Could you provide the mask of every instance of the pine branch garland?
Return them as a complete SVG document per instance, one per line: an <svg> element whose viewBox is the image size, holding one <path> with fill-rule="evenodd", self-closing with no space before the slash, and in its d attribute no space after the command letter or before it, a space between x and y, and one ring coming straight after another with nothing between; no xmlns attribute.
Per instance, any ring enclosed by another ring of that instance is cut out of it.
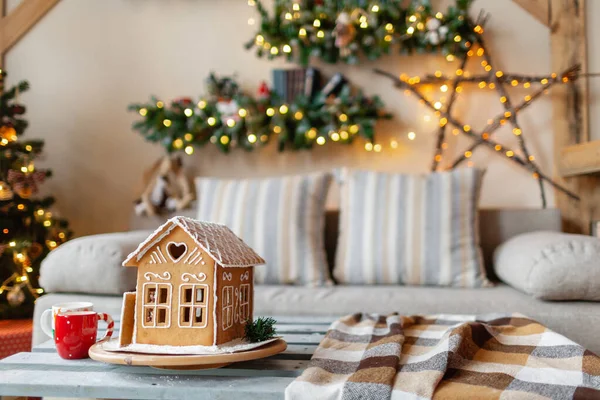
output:
<svg viewBox="0 0 600 400"><path fill-rule="evenodd" d="M265 341L271 339L275 337L277 333L275 328L276 320L272 318L268 317L259 317L253 321L247 321L245 328L245 337L249 342L254 343Z"/></svg>

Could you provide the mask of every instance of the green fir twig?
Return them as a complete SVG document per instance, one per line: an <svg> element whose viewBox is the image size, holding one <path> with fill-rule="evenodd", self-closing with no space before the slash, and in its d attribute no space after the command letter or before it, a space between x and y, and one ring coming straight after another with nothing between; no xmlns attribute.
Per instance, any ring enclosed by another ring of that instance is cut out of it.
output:
<svg viewBox="0 0 600 400"><path fill-rule="evenodd" d="M245 337L249 342L254 343L265 341L273 338L277 333L275 327L276 320L272 318L268 317L259 317L253 321L247 321L245 328Z"/></svg>

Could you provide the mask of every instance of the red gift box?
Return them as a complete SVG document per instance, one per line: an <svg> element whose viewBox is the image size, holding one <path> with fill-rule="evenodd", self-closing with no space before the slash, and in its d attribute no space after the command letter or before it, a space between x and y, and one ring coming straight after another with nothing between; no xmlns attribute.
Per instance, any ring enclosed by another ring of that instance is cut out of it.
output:
<svg viewBox="0 0 600 400"><path fill-rule="evenodd" d="M0 359L7 357L20 352L27 352L31 351L32 341L32 335L33 325L32 320L0 320Z"/></svg>

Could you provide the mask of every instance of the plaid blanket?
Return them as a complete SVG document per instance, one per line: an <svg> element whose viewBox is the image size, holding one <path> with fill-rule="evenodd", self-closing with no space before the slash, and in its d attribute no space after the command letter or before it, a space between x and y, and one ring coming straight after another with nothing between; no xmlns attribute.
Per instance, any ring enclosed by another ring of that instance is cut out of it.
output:
<svg viewBox="0 0 600 400"><path fill-rule="evenodd" d="M481 317L456 315L412 316L355 314L343 318L333 323L325 337L316 350L308 368L286 388L286 400L310 399L589 399L600 399L600 358L572 341L521 315L488 315Z"/></svg>

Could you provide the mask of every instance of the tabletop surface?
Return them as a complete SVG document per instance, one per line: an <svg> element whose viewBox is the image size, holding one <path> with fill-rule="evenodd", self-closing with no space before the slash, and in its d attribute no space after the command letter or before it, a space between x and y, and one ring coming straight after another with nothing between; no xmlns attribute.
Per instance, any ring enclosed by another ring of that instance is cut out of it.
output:
<svg viewBox="0 0 600 400"><path fill-rule="evenodd" d="M32 353L19 353L0 361L0 396L29 396L82 397L121 399L227 399L235 398L256 399L283 399L285 389L306 367L313 353L335 317L287 317L275 316L278 334L289 344L286 351L271 357L252 361L237 363L218 369L204 370L168 370L143 367L106 364L89 359L79 360L65 360L59 357L51 340L33 348ZM115 322L115 330L119 330L119 321Z"/></svg>

